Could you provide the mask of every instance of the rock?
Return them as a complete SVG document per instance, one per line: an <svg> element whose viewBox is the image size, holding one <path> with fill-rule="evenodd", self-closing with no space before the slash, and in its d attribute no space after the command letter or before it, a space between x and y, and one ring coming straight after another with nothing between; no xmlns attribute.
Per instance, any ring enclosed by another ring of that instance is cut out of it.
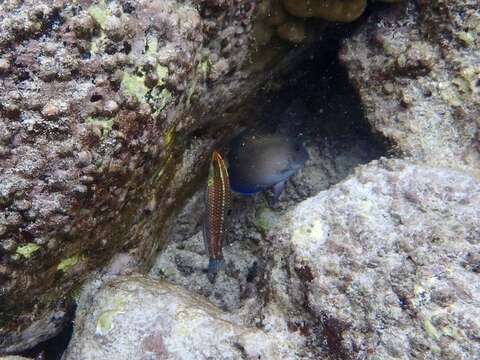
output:
<svg viewBox="0 0 480 360"><path fill-rule="evenodd" d="M0 58L0 74L2 74L6 73L10 70L11 66L11 64L9 60L5 58Z"/></svg>
<svg viewBox="0 0 480 360"><path fill-rule="evenodd" d="M283 3L287 11L292 15L305 18L312 17L317 17L328 21L337 22L350 22L355 20L362 14L366 7L366 0L327 0L321 1L299 0L283 0Z"/></svg>
<svg viewBox="0 0 480 360"><path fill-rule="evenodd" d="M162 269L162 278L169 278L188 288L190 292L166 281L133 274L116 276L132 260L127 256L119 256L107 271L108 276L88 282L79 299L73 339L65 355L65 360L97 358L141 359L147 356L177 359L235 358L292 359L343 358L403 358L405 354L446 359L474 358L480 350L478 316L480 232L480 183L472 177L456 171L420 166L398 159L382 159L360 167L349 178L293 207L282 216L275 210L257 211L263 233L267 231L266 244L252 248L238 239L226 249L227 269L211 285L202 271L207 262L198 233L185 240L180 233L192 233L199 220L187 214L197 214L201 195L193 199L180 216L174 239L178 245L168 247L158 258L151 275ZM258 280L244 280L242 276L250 276L249 264L256 259L251 250L261 253L264 263L258 270ZM233 226L247 226L238 233L251 236L252 232L244 218ZM224 312L199 295L204 294L228 312ZM250 201L247 216L252 210ZM232 291L238 286L241 292Z"/></svg>
<svg viewBox="0 0 480 360"><path fill-rule="evenodd" d="M436 166L445 166L464 170L480 176L480 90L480 66L480 41L478 35L480 18L476 2L442 1L440 5L427 1L420 1L418 9L414 1L407 1L373 15L359 28L353 36L345 41L339 56L347 68L352 81L358 89L366 116L373 127L393 142L399 153L416 161L423 162Z"/></svg>
<svg viewBox="0 0 480 360"><path fill-rule="evenodd" d="M449 359L474 359L480 352L479 325L477 320L479 316L480 278L477 255L480 251L480 183L472 177L456 171L414 165L404 161L383 159L358 168L355 175L328 190L306 200L288 213L277 227L269 233L267 263L273 266L265 271L271 275L267 281L270 301L277 302L282 309L302 310L306 327L313 328L320 342L326 342L325 356L345 358L407 358L407 354L415 358L419 357Z"/></svg>
<svg viewBox="0 0 480 360"><path fill-rule="evenodd" d="M243 357L269 359L284 358L286 345L258 328L242 326L235 317L220 310L207 301L165 281L156 281L140 275L132 275L113 278L99 288L86 288L80 297L73 337L63 359L68 360L83 359L144 359L148 358L177 359L237 359Z"/></svg>
<svg viewBox="0 0 480 360"><path fill-rule="evenodd" d="M73 2L43 0L0 2L0 268L0 354L23 351L56 334L64 323L60 318L72 303L72 295L92 270L100 268L119 250L132 250L141 261L148 263L162 242L155 235L167 230L165 224L202 177L207 152L231 130L237 116L241 116L247 98L261 86L266 76L251 77L243 65L247 60L253 13L251 4L238 3L225 5L169 0ZM211 59L223 59L214 68L218 88L213 87L209 79ZM15 254L16 249L28 249L35 243L39 248L28 257ZM148 72L156 74L156 83L146 81L151 88L144 86ZM198 129L203 134L194 145L188 141ZM144 211L153 199L157 205L155 211ZM179 161L187 150L191 161L183 163ZM238 109L230 116L223 115L228 108Z"/></svg>

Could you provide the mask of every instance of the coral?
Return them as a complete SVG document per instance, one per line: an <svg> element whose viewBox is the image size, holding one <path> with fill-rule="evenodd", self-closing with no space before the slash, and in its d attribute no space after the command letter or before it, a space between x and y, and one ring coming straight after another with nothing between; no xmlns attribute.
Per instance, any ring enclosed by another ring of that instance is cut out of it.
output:
<svg viewBox="0 0 480 360"><path fill-rule="evenodd" d="M364 11L367 3L366 0L283 0L284 7L291 15L302 18L315 17L334 22L351 22L358 18Z"/></svg>

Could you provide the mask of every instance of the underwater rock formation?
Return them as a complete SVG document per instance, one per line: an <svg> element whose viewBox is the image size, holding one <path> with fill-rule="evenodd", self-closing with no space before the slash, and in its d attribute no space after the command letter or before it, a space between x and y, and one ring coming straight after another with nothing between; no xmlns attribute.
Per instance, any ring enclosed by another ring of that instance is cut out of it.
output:
<svg viewBox="0 0 480 360"><path fill-rule="evenodd" d="M142 262L148 261L165 242L176 210L197 188L213 145L231 130L234 118L245 114L244 108L266 76L278 51L267 46L274 34L293 43L303 42L307 34L303 20L291 15L275 1L261 24L254 28L255 2L242 0L182 1L166 0L114 1L12 0L0 4L0 354L29 348L59 331L79 286L92 271L101 267L117 252L128 251ZM270 231L280 214L260 203L241 204L245 223L237 222L232 232L236 240L225 254L234 258L213 288L201 271L204 261L200 236L193 231L182 244L172 242L151 271L208 297L214 303L236 314L226 314L174 286L137 277L120 279L133 288L117 286L125 295L138 285L141 291L195 305L193 309L212 312L199 319L209 328L250 334L266 359L274 348L269 339L280 336L291 351L278 350L283 358L345 357L375 353L382 356L401 357L404 351L454 359L478 354L478 322L479 215L478 182L467 175L438 167L455 168L480 177L479 18L476 1L416 1L403 2L371 16L344 45L340 55L360 95L365 114L373 129L391 140L398 152L420 166L396 160L373 162L348 180L302 203L285 217L282 228ZM368 153L360 160L348 153L342 160L313 155L316 167L309 165L287 188L282 210L342 180L357 163L372 160ZM333 11L329 21L352 21L363 11L364 1L335 1L339 7L355 4L357 11ZM96 329L92 315L79 311L79 324L89 324L89 330L78 334L70 348L73 357L84 335L87 343ZM225 351L242 356L255 354L248 340L233 343L229 337ZM330 147L313 147L317 153L327 150L340 155L351 139L347 136ZM270 53L258 52L261 64L256 63L249 48L252 32L256 42L267 47ZM145 351L155 353L162 344L155 336ZM114 306L101 320L121 319ZM132 298L132 311L145 312L145 305ZM326 120L323 108L313 117L318 126ZM82 296L80 310L96 300ZM299 17L315 16L308 7ZM131 335L138 335L141 329L131 325ZM107 286L94 295L116 290ZM284 0L302 7L308 2ZM332 104L345 101L339 94ZM324 133L311 132L318 140ZM263 244L267 232L270 246ZM285 65L293 58L283 56Z"/></svg>
<svg viewBox="0 0 480 360"><path fill-rule="evenodd" d="M352 82L358 89L366 116L372 126L395 144L402 156L437 166L445 166L465 170L480 176L480 17L477 1L454 0L450 1L410 1L374 14L365 22L351 38L345 40L340 58L347 68Z"/></svg>
<svg viewBox="0 0 480 360"><path fill-rule="evenodd" d="M269 270L269 300L279 302L281 308L297 311L303 309L307 327L318 328L320 336L327 342L327 352L340 358L410 358L474 359L480 352L479 329L480 303L480 183L470 176L451 170L417 166L404 161L383 159L358 168L354 176L328 190L306 200L285 216L282 222L269 235L269 263L274 265Z"/></svg>
<svg viewBox="0 0 480 360"><path fill-rule="evenodd" d="M407 355L447 359L473 358L479 353L478 328L480 285L480 183L470 176L451 170L417 166L405 161L381 159L359 167L353 176L299 204L278 220L272 211L268 234L257 249L264 263L259 271L259 282L238 280L244 290L239 303L233 304L234 273L248 275L248 264L255 258L239 240L232 246L243 247L242 251L232 248L234 268L220 275L218 287L210 284L200 269L207 259L194 255L194 247L202 248L201 239L184 243L183 249L160 255L157 267L166 270L162 277L181 282L181 275L168 267L166 258L191 256L186 262L175 260L182 270L189 292L162 281L154 281L137 275L123 276L102 282L98 280L89 283L80 296L74 335L65 359L109 357L114 353L117 359L140 359L147 352L162 352L166 358L222 358L259 355L264 359L366 358L372 356L407 359ZM197 294L211 288L210 299L231 312L225 313ZM152 333L160 346L154 349L143 344L151 344Z"/></svg>
<svg viewBox="0 0 480 360"><path fill-rule="evenodd" d="M98 289L93 288L83 293L80 299L76 323L76 330L69 347L63 358L67 360L102 359L130 360L151 358L160 359L225 359L256 358L266 359L287 358L290 343L289 339L273 337L258 328L242 326L235 316L222 311L200 297L195 296L183 289L164 281L158 281L137 275L130 275L111 279Z"/></svg>
<svg viewBox="0 0 480 360"><path fill-rule="evenodd" d="M251 78L241 68L247 57L253 7L250 1L179 2L171 0L141 1L84 1L74 2L57 0L27 1L1 1L0 9L0 353L19 351L32 346L57 332L61 328L74 292L90 271L104 265L117 251L131 249L140 258L147 261L161 244L158 240L166 220L188 195L193 183L202 176L203 167L214 140L208 136L195 140L190 134L207 123L215 125L218 138L225 132L225 126L236 114L223 116L230 107L238 109L262 80L262 75Z"/></svg>

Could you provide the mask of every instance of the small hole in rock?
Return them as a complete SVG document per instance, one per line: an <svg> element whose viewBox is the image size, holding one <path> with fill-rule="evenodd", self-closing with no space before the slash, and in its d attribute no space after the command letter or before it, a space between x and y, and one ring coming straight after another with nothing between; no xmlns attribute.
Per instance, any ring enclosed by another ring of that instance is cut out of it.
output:
<svg viewBox="0 0 480 360"><path fill-rule="evenodd" d="M130 3L132 2L127 2L123 4L122 8L124 12L129 14L135 11L135 7Z"/></svg>
<svg viewBox="0 0 480 360"><path fill-rule="evenodd" d="M103 99L103 96L99 94L93 94L90 99L91 102L95 102L99 101Z"/></svg>
<svg viewBox="0 0 480 360"><path fill-rule="evenodd" d="M128 55L130 53L132 48L130 43L126 41L124 42L123 43L123 47L122 52Z"/></svg>

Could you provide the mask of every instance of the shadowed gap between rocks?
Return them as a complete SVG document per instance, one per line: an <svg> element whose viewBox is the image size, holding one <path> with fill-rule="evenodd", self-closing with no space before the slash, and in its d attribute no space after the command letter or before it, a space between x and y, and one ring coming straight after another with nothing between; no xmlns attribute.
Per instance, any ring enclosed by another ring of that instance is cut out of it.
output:
<svg viewBox="0 0 480 360"><path fill-rule="evenodd" d="M311 47L304 58L289 75L285 85L275 89L275 83L256 97L254 106L255 114L251 119L242 121L239 126L266 131L287 133L294 137L301 138L309 153L310 157L302 171L289 180L279 202L272 207L268 205L268 194L263 193L250 197L233 195L233 219L224 249L226 266L212 286L207 279L206 272L208 258L205 252L201 229L204 209L203 184L178 215L167 240L168 245L158 256L150 274L154 277L166 279L207 297L224 310L233 311L240 309L245 300L255 297L262 298L262 286L266 265L262 259L264 236L284 212L299 202L323 190L327 189L353 173L356 166L389 154L391 146L379 135L373 133L363 116L359 98L349 82L347 73L336 58L341 39L337 37ZM228 143L220 147L225 154L228 150Z"/></svg>

